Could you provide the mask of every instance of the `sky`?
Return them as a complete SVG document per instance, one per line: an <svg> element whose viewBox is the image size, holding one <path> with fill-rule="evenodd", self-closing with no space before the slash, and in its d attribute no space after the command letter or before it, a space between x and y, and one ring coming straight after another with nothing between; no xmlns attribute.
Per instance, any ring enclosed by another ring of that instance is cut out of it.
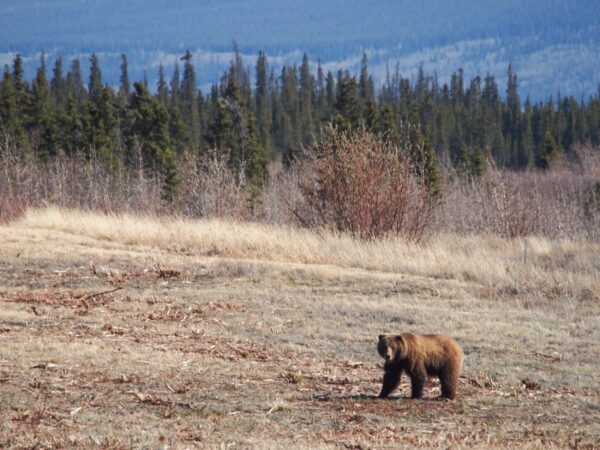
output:
<svg viewBox="0 0 600 450"><path fill-rule="evenodd" d="M305 51L315 66L318 59L326 70L346 69L358 73L362 53L367 53L371 72L379 85L397 69L403 76L415 78L419 67L445 83L454 71L463 68L467 79L492 73L502 86L509 61L517 73L522 98L529 94L535 100L542 100L558 93L582 98L597 93L600 82L600 0L420 0L314 0L294 1L272 0L10 0L0 0L0 64L10 64L16 53L24 55L28 77L33 76L41 51L45 52L50 65L59 54L65 61L78 56L86 69L90 53L96 52L101 60L104 82L118 84L121 52L128 55L131 79L140 79L145 72L151 83L155 82L159 64L164 64L169 74L176 60L188 49L193 52L200 88L206 90L227 67L232 57L232 40L237 42L247 64L251 67L259 51L264 51L276 72L285 64L299 63Z"/></svg>

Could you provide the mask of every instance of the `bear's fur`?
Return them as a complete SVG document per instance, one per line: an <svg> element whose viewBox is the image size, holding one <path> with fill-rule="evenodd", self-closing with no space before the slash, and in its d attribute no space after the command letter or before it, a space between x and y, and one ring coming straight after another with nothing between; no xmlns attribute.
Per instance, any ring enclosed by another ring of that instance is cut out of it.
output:
<svg viewBox="0 0 600 450"><path fill-rule="evenodd" d="M421 398L428 376L438 376L441 386L441 396L450 399L454 400L463 360L463 351L456 341L449 337L440 335L414 335L410 333L405 333L398 335L379 335L378 352L385 359L383 385L379 398L386 398L399 385L402 371L405 371L411 380L412 398Z"/></svg>

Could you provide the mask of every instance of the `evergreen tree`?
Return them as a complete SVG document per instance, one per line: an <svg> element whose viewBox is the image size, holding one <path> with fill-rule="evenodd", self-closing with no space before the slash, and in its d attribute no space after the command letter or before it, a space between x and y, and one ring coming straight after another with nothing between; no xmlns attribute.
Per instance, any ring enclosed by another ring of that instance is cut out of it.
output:
<svg viewBox="0 0 600 450"><path fill-rule="evenodd" d="M177 60L176 62L170 84L170 96L168 109L169 121L169 127L170 135L173 147L180 153L190 145L190 139L180 108L180 74Z"/></svg>
<svg viewBox="0 0 600 450"><path fill-rule="evenodd" d="M180 74L179 69L178 62L176 61L170 85L170 102L169 109L171 110L175 109L175 108L179 110L180 90Z"/></svg>
<svg viewBox="0 0 600 450"><path fill-rule="evenodd" d="M267 156L265 148L261 146L258 140L255 119L253 114L249 114L247 119L248 135L248 145L244 168L245 166L246 175L253 199L256 203L268 176L267 167Z"/></svg>
<svg viewBox="0 0 600 450"><path fill-rule="evenodd" d="M20 123L24 126L29 122L28 111L28 107L30 103L30 96L28 83L25 81L24 76L23 62L21 56L17 54L13 62L13 66L12 77L16 101L17 113L20 118Z"/></svg>
<svg viewBox="0 0 600 450"><path fill-rule="evenodd" d="M550 167L551 163L558 155L558 150L552 134L548 131L545 135L544 140L544 144L541 152L538 156L536 162L536 167L542 169L547 169Z"/></svg>
<svg viewBox="0 0 600 450"><path fill-rule="evenodd" d="M261 146L269 151L271 147L272 107L271 96L269 89L269 82L267 78L267 59L263 52L259 52L256 68L256 83L255 96L258 140Z"/></svg>
<svg viewBox="0 0 600 450"><path fill-rule="evenodd" d="M128 144L130 160L142 159L145 168L158 170L163 176L163 198L169 202L173 201L180 180L176 169L177 157L170 147L168 117L167 109L157 99L152 97L143 83L135 82L131 105L131 121L129 125L129 132L130 140Z"/></svg>
<svg viewBox="0 0 600 450"><path fill-rule="evenodd" d="M321 66L320 61L318 61L317 72L317 81L315 103L314 108L314 113L315 129L318 131L322 122L328 117L329 113L327 102L327 94L325 86L325 77Z"/></svg>
<svg viewBox="0 0 600 450"><path fill-rule="evenodd" d="M251 90L250 77L245 68L239 47L236 41L233 40L234 59L232 64L230 67L230 76L235 79L235 83L240 93L239 104L244 108L250 108L251 98L252 94Z"/></svg>
<svg viewBox="0 0 600 450"><path fill-rule="evenodd" d="M518 92L517 76L512 69L512 63L509 63L507 74L508 78L507 87L507 93L506 108L504 116L504 132L507 142L507 151L510 156L510 164L516 167L525 167L528 163L528 155L524 154L519 146L520 138L520 125L521 121L520 102Z"/></svg>
<svg viewBox="0 0 600 450"><path fill-rule="evenodd" d="M423 136L419 124L415 123L419 114L417 103L413 103L411 115L412 121L409 127L408 140L409 138L408 147L411 150L409 156L413 165L415 174L427 188L431 196L436 199L441 198L441 176L439 170L435 153L429 139Z"/></svg>
<svg viewBox="0 0 600 450"><path fill-rule="evenodd" d="M368 58L365 52L363 55L361 62L361 70L359 80L359 93L360 97L364 104L370 101L374 103L375 97L375 93L374 84L372 79L368 72Z"/></svg>
<svg viewBox="0 0 600 450"><path fill-rule="evenodd" d="M326 82L326 89L327 111L327 117L332 117L335 109L336 99L336 90L335 83L333 75L330 70L327 75Z"/></svg>
<svg viewBox="0 0 600 450"><path fill-rule="evenodd" d="M16 150L23 150L26 143L25 135L17 102L17 96L13 76L7 64L4 71L3 79L0 85L0 149L9 150L3 147L6 144L12 144Z"/></svg>
<svg viewBox="0 0 600 450"><path fill-rule="evenodd" d="M116 170L120 166L121 160L121 149L118 145L118 126L117 115L113 91L108 87L102 87L96 95L89 100L85 100L82 105L82 124L84 141L89 153L93 157L97 157L111 168Z"/></svg>
<svg viewBox="0 0 600 450"><path fill-rule="evenodd" d="M98 59L95 53L92 53L90 60L90 71L89 84L88 88L89 94L92 99L97 98L101 94L103 85L102 82L101 72Z"/></svg>
<svg viewBox="0 0 600 450"><path fill-rule="evenodd" d="M66 90L66 81L64 77L63 70L63 66L62 57L59 56L55 61L53 71L53 75L52 79L50 83L50 88L52 99L52 103L54 107L58 109L63 107L67 97Z"/></svg>
<svg viewBox="0 0 600 450"><path fill-rule="evenodd" d="M298 146L301 141L299 131L299 105L297 85L297 68L294 66L290 68L283 67L282 71L281 80L282 84L281 91L280 127L281 136L279 140L283 148L284 158L289 159L291 154L298 152Z"/></svg>
<svg viewBox="0 0 600 450"><path fill-rule="evenodd" d="M124 99L128 100L131 94L131 87L129 79L128 70L128 63L126 55L122 53L121 58L121 67L120 65L121 72L120 79L119 96Z"/></svg>
<svg viewBox="0 0 600 450"><path fill-rule="evenodd" d="M525 110L521 120L519 140L520 155L522 155L522 160L518 162L521 167L530 167L535 164L534 147L532 123L532 109L529 97L527 97L525 105Z"/></svg>
<svg viewBox="0 0 600 450"><path fill-rule="evenodd" d="M340 117L345 121L350 128L354 129L359 126L360 116L360 112L357 94L357 84L355 78L350 76L347 72L343 74L338 74L338 83L337 87L335 108Z"/></svg>
<svg viewBox="0 0 600 450"><path fill-rule="evenodd" d="M32 84L31 95L31 102L29 106L30 111L28 115L30 121L29 127L31 138L31 143L40 156L47 157L53 150L54 139L52 123L50 91L48 82L46 76L46 65L44 52L40 58L40 65L37 71L35 80Z"/></svg>
<svg viewBox="0 0 600 450"><path fill-rule="evenodd" d="M183 79L181 83L180 100L180 107L183 119L187 129L188 138L195 150L199 150L200 144L200 138L201 134L198 107L198 102L195 71L192 61L192 55L188 50L181 59L184 63Z"/></svg>
<svg viewBox="0 0 600 450"><path fill-rule="evenodd" d="M381 101L380 104L380 108L375 125L375 131L385 135L387 139L397 145L400 145L400 137L396 125L396 121L393 109L388 103Z"/></svg>
<svg viewBox="0 0 600 450"><path fill-rule="evenodd" d="M199 137L200 142L199 146L199 150L201 151L205 148L206 143L204 139L204 130L208 130L208 119L210 104L207 99L204 95L201 90L198 90L197 96L198 124L199 131L202 132Z"/></svg>
<svg viewBox="0 0 600 450"><path fill-rule="evenodd" d="M80 116L75 94L71 90L67 90L64 109L60 110L57 115L57 147L65 152L66 154L71 155L83 150L88 145L84 141L84 132L82 120Z"/></svg>
<svg viewBox="0 0 600 450"><path fill-rule="evenodd" d="M73 96L76 102L78 109L81 104L86 96L81 69L80 60L76 58L71 61L71 69L67 76L66 83L66 88Z"/></svg>
<svg viewBox="0 0 600 450"><path fill-rule="evenodd" d="M303 145L307 145L311 143L315 136L315 132L313 116L314 79L310 71L309 61L306 53L304 53L302 64L300 70L300 94L299 98L300 120L299 126L301 127L301 142Z"/></svg>
<svg viewBox="0 0 600 450"><path fill-rule="evenodd" d="M459 68L458 72L454 72L451 77L450 90L450 98L455 106L462 104L464 100L464 81L463 70Z"/></svg>
<svg viewBox="0 0 600 450"><path fill-rule="evenodd" d="M157 84L157 98L163 105L166 109L168 107L169 99L168 88L164 72L164 68L161 63L159 66L159 76Z"/></svg>

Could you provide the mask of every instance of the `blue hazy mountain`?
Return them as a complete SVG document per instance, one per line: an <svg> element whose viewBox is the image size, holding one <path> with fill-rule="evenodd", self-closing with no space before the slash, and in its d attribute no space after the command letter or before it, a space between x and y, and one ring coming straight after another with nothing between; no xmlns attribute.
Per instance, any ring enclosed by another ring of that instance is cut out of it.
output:
<svg viewBox="0 0 600 450"><path fill-rule="evenodd" d="M232 58L232 40L236 40L248 66L252 65L259 50L265 51L275 68L284 63L299 63L305 50L313 61L320 59L325 69L336 70L341 67L356 72L363 52L367 52L371 71L379 83L397 68L403 76L414 77L421 64L427 74L436 74L443 83L456 69L463 68L467 77L492 73L503 83L509 60L518 74L521 95L531 94L534 99L544 99L559 92L580 97L596 93L600 84L600 0L429 0L417 1L395 0L315 0L293 1L270 0L27 0L0 0L0 63L9 64L17 51L25 57L27 74L32 78L41 51L46 52L50 67L57 54L67 60L78 55L86 68L89 54L96 51L102 64L104 81L118 84L120 53L128 54L131 79L140 79L145 70L151 83L155 81L158 64L165 64L168 73L177 57L187 49L192 50L201 87L216 81Z"/></svg>

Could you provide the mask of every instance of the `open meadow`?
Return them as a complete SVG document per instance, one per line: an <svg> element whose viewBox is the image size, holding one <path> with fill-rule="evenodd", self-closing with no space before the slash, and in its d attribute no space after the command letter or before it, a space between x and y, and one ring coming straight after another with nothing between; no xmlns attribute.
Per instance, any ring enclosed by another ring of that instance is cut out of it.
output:
<svg viewBox="0 0 600 450"><path fill-rule="evenodd" d="M422 446L429 448L592 448L600 443L600 244L578 240L520 239L439 234L419 245L393 239L362 241L345 236L270 225L91 214L54 209L28 210L22 219L0 226L0 448L392 448ZM430 380L422 400L409 400L410 387L406 376L390 400L375 399L381 386L382 361L375 346L379 333L408 331L416 334L439 333L455 337L466 353L456 401L440 401L438 380Z"/></svg>

